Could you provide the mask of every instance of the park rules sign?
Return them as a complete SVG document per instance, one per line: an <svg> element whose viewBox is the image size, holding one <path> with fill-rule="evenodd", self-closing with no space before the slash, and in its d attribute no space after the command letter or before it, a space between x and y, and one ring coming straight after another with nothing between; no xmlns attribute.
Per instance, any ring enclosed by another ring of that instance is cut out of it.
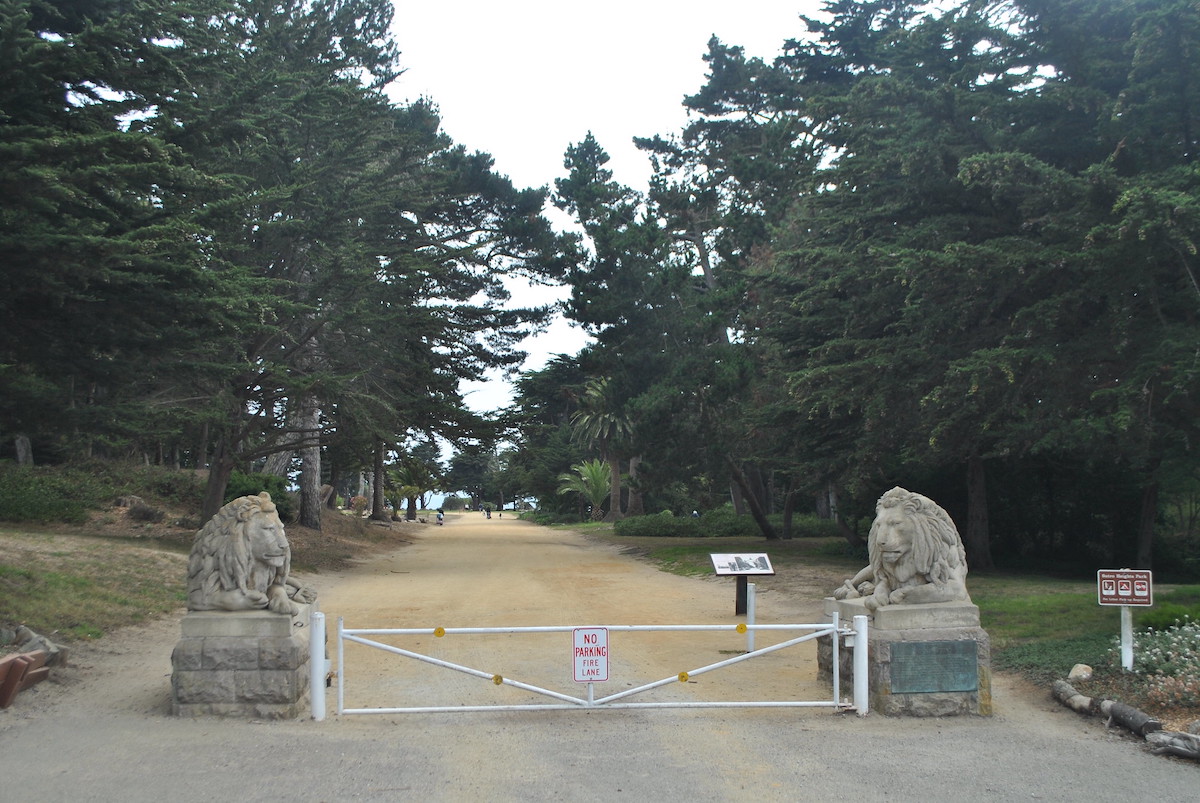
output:
<svg viewBox="0 0 1200 803"><path fill-rule="evenodd" d="M608 628L576 628L573 632L573 661L575 682L600 682L608 680Z"/></svg>
<svg viewBox="0 0 1200 803"><path fill-rule="evenodd" d="M1153 596L1152 573L1148 570L1099 570L1097 574L1098 594L1099 605L1122 606L1149 606L1153 604Z"/></svg>

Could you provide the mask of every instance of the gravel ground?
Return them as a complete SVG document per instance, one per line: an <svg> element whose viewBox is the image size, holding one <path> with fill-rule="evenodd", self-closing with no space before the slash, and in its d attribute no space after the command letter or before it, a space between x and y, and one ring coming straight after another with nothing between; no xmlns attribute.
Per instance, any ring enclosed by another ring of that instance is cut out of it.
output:
<svg viewBox="0 0 1200 803"><path fill-rule="evenodd" d="M174 718L169 715L170 654L178 635L178 617L105 638L74 653L71 664L0 712L0 797L44 801L379 800L587 801L613 799L683 801L856 799L901 801L1198 799L1200 764L1150 755L1142 742L1063 708L1014 677L994 678L995 716L917 720L835 713L827 709L591 709L470 713L336 715L336 694L327 692L328 719L264 722ZM581 535L463 513L449 517L446 526L411 529L411 544L346 571L304 578L316 587L332 629L339 615L348 627L492 627L507 625L734 623L732 580L673 577ZM346 650L345 699L349 708L549 702L512 688L351 644ZM551 636L417 637L398 646L575 696L587 687L573 682L569 637ZM815 652L805 644L654 690L648 700L805 699L829 696L815 677ZM726 659L745 647L742 635L610 634L610 681L594 685L596 697ZM759 623L817 621L822 578L816 575L758 594Z"/></svg>

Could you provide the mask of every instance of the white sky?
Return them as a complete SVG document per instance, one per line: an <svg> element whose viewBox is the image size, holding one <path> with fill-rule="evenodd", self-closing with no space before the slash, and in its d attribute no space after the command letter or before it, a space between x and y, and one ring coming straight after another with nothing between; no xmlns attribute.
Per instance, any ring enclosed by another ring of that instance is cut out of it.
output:
<svg viewBox="0 0 1200 803"><path fill-rule="evenodd" d="M617 181L644 191L649 174L649 162L632 144L632 137L676 133L687 123L681 100L705 83L707 42L714 33L724 44L744 46L747 55L773 59L786 39L804 35L800 14L818 15L821 0L640 0L603 0L587 3L574 0L395 0L395 30L406 71L390 94L399 101L428 97L440 107L444 130L457 143L492 154L498 172L509 176L518 187L550 186L563 175L562 158L567 147L592 133L613 159L608 165ZM541 368L551 353L575 354L586 341L582 333L559 321L545 334L525 345L530 352L525 369ZM508 384L498 381L466 388L469 406L482 411L495 409L510 402ZM559 296L541 291L520 294L518 303L543 303Z"/></svg>

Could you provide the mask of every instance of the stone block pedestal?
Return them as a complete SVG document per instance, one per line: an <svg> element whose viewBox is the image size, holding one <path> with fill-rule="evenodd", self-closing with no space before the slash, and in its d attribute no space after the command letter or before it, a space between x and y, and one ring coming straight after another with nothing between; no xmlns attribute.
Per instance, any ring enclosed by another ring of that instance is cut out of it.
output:
<svg viewBox="0 0 1200 803"><path fill-rule="evenodd" d="M869 703L872 710L887 715L919 716L992 715L990 644L988 634L980 627L978 608L970 602L959 602L884 606L872 613L866 609L862 599L838 600L828 597L825 601L826 621L832 621L832 612L837 611L842 626L851 626L855 615L868 615L870 619L868 642ZM832 645L827 637L818 642L818 667L823 678L832 679ZM841 649L839 669L841 688L849 688L853 681L852 649Z"/></svg>
<svg viewBox="0 0 1200 803"><path fill-rule="evenodd" d="M264 610L228 612L224 611L188 612L181 622L181 637L172 654L172 713L178 716L221 716L268 719L295 718L302 713L309 688L309 640L310 606L301 606L301 613L294 617Z"/></svg>

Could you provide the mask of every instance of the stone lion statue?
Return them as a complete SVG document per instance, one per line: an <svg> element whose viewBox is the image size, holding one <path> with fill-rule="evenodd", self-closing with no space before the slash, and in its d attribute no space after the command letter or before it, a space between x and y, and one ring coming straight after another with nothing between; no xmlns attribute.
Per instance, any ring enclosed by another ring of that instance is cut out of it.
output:
<svg viewBox="0 0 1200 803"><path fill-rule="evenodd" d="M868 543L869 565L835 591L834 598L841 599L864 597L866 606L870 611L886 605L906 603L911 604L970 600L965 583L967 571L964 547L953 521L943 509L927 497L896 487L884 494L877 503L875 519L870 530Z"/></svg>
<svg viewBox="0 0 1200 803"><path fill-rule="evenodd" d="M256 496L243 496L225 504L197 534L190 554L188 566L188 609L194 611L268 609L277 613L294 615L300 612L299 603L312 603L317 596L312 589L302 587L290 577L290 547L281 521L268 493L264 492Z"/></svg>

